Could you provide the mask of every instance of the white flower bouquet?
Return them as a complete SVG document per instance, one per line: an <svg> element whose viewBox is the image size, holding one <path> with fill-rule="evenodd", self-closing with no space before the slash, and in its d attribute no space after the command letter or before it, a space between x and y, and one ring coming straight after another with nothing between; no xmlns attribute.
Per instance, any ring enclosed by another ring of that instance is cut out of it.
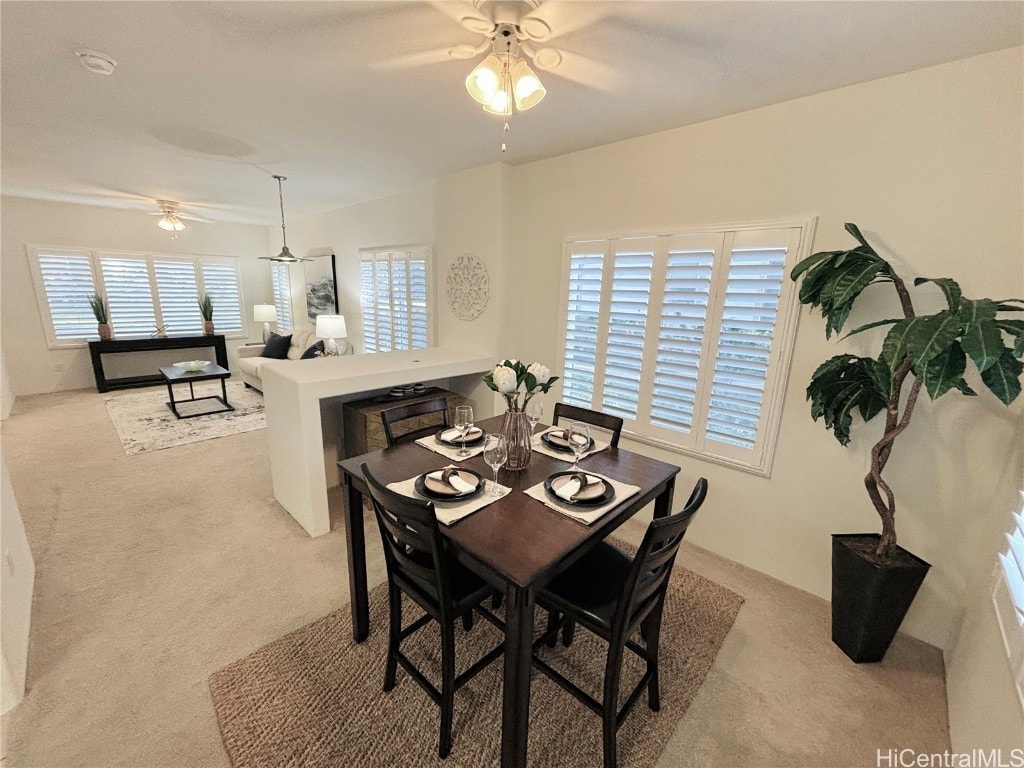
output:
<svg viewBox="0 0 1024 768"><path fill-rule="evenodd" d="M492 371L482 378L488 387L502 395L506 401L509 411L514 413L523 412L527 404L535 394L548 392L551 386L560 377L552 376L548 367L538 362L533 362L528 366L517 360L505 358Z"/></svg>

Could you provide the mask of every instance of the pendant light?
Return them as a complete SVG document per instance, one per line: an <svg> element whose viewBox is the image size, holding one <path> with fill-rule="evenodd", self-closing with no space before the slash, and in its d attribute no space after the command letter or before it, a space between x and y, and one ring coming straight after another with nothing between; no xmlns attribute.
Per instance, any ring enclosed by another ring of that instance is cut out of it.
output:
<svg viewBox="0 0 1024 768"><path fill-rule="evenodd" d="M282 182L288 178L278 175L273 175L273 178L277 180L279 189L279 200L281 216L281 223L283 246L281 252L275 256L269 257L259 257L260 259L273 261L273 262L290 264L308 261L311 259L301 257L297 257L292 254L287 246L285 220L283 202L283 197Z"/></svg>

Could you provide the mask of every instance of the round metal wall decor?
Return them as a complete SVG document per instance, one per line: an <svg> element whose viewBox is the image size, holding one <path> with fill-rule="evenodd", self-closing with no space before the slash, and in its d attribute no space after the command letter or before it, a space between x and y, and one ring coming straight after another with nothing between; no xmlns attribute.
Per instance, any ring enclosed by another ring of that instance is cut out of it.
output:
<svg viewBox="0 0 1024 768"><path fill-rule="evenodd" d="M469 321L475 319L485 310L489 297L489 278L484 264L473 254L464 253L458 256L448 269L446 282L449 307L459 319Z"/></svg>

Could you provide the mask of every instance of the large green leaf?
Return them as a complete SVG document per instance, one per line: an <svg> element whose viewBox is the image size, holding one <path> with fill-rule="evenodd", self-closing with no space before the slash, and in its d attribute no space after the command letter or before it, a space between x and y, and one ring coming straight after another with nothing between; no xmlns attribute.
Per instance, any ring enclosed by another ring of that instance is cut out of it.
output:
<svg viewBox="0 0 1024 768"><path fill-rule="evenodd" d="M905 318L894 324L883 342L882 356L893 372L897 369L908 351L907 338L910 331L913 318Z"/></svg>
<svg viewBox="0 0 1024 768"><path fill-rule="evenodd" d="M959 319L956 315L943 311L936 314L911 318L906 336L906 345L913 359L913 368L916 373L922 374L928 362L949 348L959 335L960 327Z"/></svg>
<svg viewBox="0 0 1024 768"><path fill-rule="evenodd" d="M812 419L824 418L826 428L832 431L837 440L845 446L849 441L853 409L859 407L862 417L866 420L871 418L887 405L888 376L882 378L883 386L878 379L878 362L870 358L862 358L850 355L841 355L831 359L816 370L806 392L812 403Z"/></svg>
<svg viewBox="0 0 1024 768"><path fill-rule="evenodd" d="M922 378L923 384L929 395L934 400L941 396L951 389L956 387L961 380L966 367L966 356L960 344L954 341L946 350L929 361L925 368Z"/></svg>
<svg viewBox="0 0 1024 768"><path fill-rule="evenodd" d="M997 319L995 324L1000 330L1005 332L1015 338L1015 342L1013 350L1014 356L1020 358L1024 353L1024 320L1002 319Z"/></svg>
<svg viewBox="0 0 1024 768"><path fill-rule="evenodd" d="M979 370L983 372L996 363L1004 348L1000 329L996 323L996 303L988 299L966 300L961 304L960 317L963 324L962 343L964 350L976 364Z"/></svg>
<svg viewBox="0 0 1024 768"><path fill-rule="evenodd" d="M861 326L849 332L844 338L846 338L875 327L900 322L900 319L896 318L892 319L886 319L872 322Z"/></svg>
<svg viewBox="0 0 1024 768"><path fill-rule="evenodd" d="M945 295L950 311L955 312L958 310L962 296L962 291L958 283L950 278L938 278L934 279L919 277L914 280L914 285L917 286L927 282L932 282L939 286Z"/></svg>
<svg viewBox="0 0 1024 768"><path fill-rule="evenodd" d="M823 260L832 257L842 254L845 251L824 251L813 254L802 260L795 266L791 272L791 280L796 281L800 275Z"/></svg>
<svg viewBox="0 0 1024 768"><path fill-rule="evenodd" d="M876 276L882 269L884 262L877 258L860 259L846 267L838 279L831 284L832 294L832 305L836 307L845 305L852 302L860 293Z"/></svg>
<svg viewBox="0 0 1024 768"><path fill-rule="evenodd" d="M1004 348L996 363L981 372L982 379L989 388L1003 403L1008 405L1014 401L1021 391L1020 375L1024 369L1024 364L1015 357L1012 350Z"/></svg>
<svg viewBox="0 0 1024 768"><path fill-rule="evenodd" d="M856 224L848 222L844 224L844 229L862 244L862 245L872 253L874 253L873 249L862 234Z"/></svg>

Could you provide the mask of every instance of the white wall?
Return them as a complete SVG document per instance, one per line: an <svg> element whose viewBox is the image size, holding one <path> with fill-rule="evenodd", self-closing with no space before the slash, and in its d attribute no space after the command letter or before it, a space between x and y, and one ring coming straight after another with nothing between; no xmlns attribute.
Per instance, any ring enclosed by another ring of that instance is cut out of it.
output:
<svg viewBox="0 0 1024 768"><path fill-rule="evenodd" d="M0 556L0 569L3 575L0 581L0 654L2 681L0 685L0 711L6 712L22 700L25 689L34 577L34 562L5 463L0 457L0 541L2 545Z"/></svg>
<svg viewBox="0 0 1024 768"><path fill-rule="evenodd" d="M563 239L568 235L818 215L815 250L849 247L853 242L842 230L843 221L857 222L884 255L897 255L909 275L950 276L960 280L967 297L1022 295L1024 282L1022 222L1022 50L1014 49L817 95L700 124L516 167L512 187L512 239L508 258L517 268L506 273L511 337L506 354L558 364L558 306ZM668 452L658 455L681 466L681 497L698 475L707 476L712 486L705 509L692 530L693 542L816 594L830 596L830 532L877 531L879 523L862 486L870 444L877 439L879 425L871 424L846 450L810 416L803 390L816 365L843 349L863 351L861 343L826 343L821 317L804 315L800 322L772 478L766 479ZM899 542L934 565L903 627L907 632L947 649L962 612L964 590L976 559L992 560L992 547L980 545L971 522L980 510L1010 507L1021 478L1021 404L1008 411L990 395L969 399L952 393L936 403L920 401L912 426L898 441L886 474L897 491ZM899 308L887 296L862 316Z"/></svg>
<svg viewBox="0 0 1024 768"><path fill-rule="evenodd" d="M16 396L11 385L7 375L6 362L6 357L0 348L0 420L7 418L13 407Z"/></svg>
<svg viewBox="0 0 1024 768"><path fill-rule="evenodd" d="M394 196L347 207L322 214L297 218L288 222L289 246L295 255L306 256L310 248L331 247L335 252L338 283L339 312L345 317L350 343L358 351L362 351L361 337L360 288L358 253L360 249L405 245L432 244L435 240L434 217L434 187L427 186ZM325 257L317 257L314 261L289 267L296 328L310 327L306 313L305 286L308 278L330 273L330 266ZM271 236L271 242L277 245L276 234Z"/></svg>
<svg viewBox="0 0 1024 768"><path fill-rule="evenodd" d="M252 304L272 301L269 262L256 260L268 252L268 226L193 222L175 239L155 225L155 217L139 212L4 197L0 201L0 272L0 332L10 384L15 396L96 386L87 347L48 350L25 245L36 245L164 253L239 256L241 264L244 307L250 339L260 339L262 326L252 322ZM245 339L227 339L231 359L235 350Z"/></svg>

